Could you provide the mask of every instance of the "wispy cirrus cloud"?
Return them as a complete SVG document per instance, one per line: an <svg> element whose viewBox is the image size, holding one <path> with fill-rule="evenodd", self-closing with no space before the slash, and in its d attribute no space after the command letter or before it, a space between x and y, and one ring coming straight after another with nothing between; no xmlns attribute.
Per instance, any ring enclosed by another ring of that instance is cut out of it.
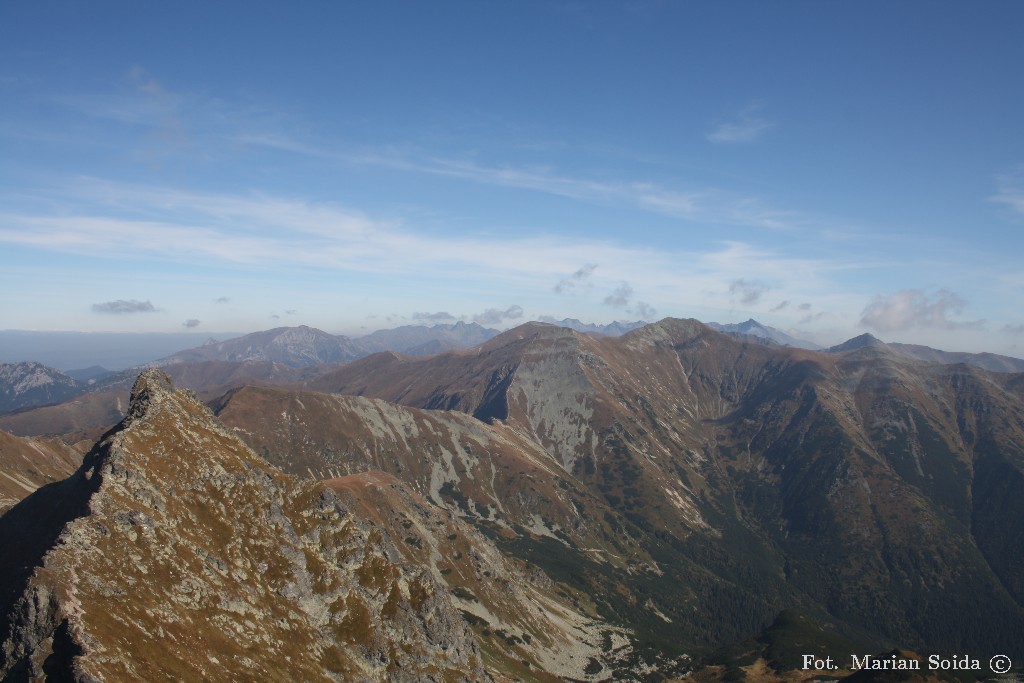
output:
<svg viewBox="0 0 1024 683"><path fill-rule="evenodd" d="M273 150L350 166L362 166L455 179L488 186L522 189L589 203L626 205L648 212L694 222L737 225L775 229L807 224L809 220L799 212L775 207L762 199L722 188L693 183L655 182L641 178L590 178L563 172L546 164L487 164L475 159L427 152L411 146L357 147L339 140L302 138L288 132L281 122L289 117L251 104L207 97L200 93L174 91L142 66L134 66L124 77L116 92L55 95L53 99L88 116L152 131L138 152L146 156L170 154L187 148L190 154L197 153L201 142L202 155L235 154L240 146ZM708 135L742 141L745 136L752 139L769 126L757 113L762 105L755 103L742 110L737 120Z"/></svg>
<svg viewBox="0 0 1024 683"><path fill-rule="evenodd" d="M996 180L997 193L989 197L989 201L1007 206L1013 211L1018 214L1024 215L1024 166L1020 166L1013 172L997 175Z"/></svg>
<svg viewBox="0 0 1024 683"><path fill-rule="evenodd" d="M773 123L764 118L760 114L764 107L762 102L754 102L741 109L734 117L717 122L713 128L705 136L710 142L724 144L737 144L753 142L774 125Z"/></svg>
<svg viewBox="0 0 1024 683"><path fill-rule="evenodd" d="M526 189L592 203L621 203L649 212L696 222L738 225L775 229L788 228L804 224L807 220L797 211L775 209L759 199L716 188L695 188L679 189L648 181L595 180L559 174L548 168L489 167L474 162L435 158L424 164L416 164L406 168L436 175L443 175L483 184Z"/></svg>
<svg viewBox="0 0 1024 683"><path fill-rule="evenodd" d="M627 205L648 212L696 222L750 226L772 229L789 228L807 223L807 218L797 211L773 208L761 199L713 187L672 187L644 180L594 179L565 174L545 165L522 166L482 164L475 160L450 158L391 149L380 151L356 152L337 151L328 146L309 145L280 135L260 134L240 136L239 142L346 163L451 178L484 185L528 190L588 203Z"/></svg>

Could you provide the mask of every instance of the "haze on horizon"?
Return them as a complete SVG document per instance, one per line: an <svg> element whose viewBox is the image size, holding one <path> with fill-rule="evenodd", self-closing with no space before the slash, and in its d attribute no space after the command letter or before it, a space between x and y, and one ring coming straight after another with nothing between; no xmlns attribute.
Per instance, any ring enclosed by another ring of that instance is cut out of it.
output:
<svg viewBox="0 0 1024 683"><path fill-rule="evenodd" d="M532 319L575 317L587 322L688 317L730 324L751 318L826 346L868 331L884 340L1021 356L1024 342L1022 251L1024 244L1024 94L1016 84L1024 57L1020 2L776 3L559 2L197 3L141 7L115 2L15 2L0 7L0 312L6 329L130 332L243 332L302 324L353 336L405 324L472 322L501 329Z"/></svg>

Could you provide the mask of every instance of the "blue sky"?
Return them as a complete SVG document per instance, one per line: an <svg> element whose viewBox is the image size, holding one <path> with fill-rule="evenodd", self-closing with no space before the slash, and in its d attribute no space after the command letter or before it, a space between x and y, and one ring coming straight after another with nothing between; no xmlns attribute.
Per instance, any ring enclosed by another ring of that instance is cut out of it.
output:
<svg viewBox="0 0 1024 683"><path fill-rule="evenodd" d="M301 323L351 335L406 323L474 321L501 328L547 316L599 322L671 316L735 323L750 317L826 345L863 333L944 348L1024 355L1024 171L1023 4L1018 2L406 2L204 3L60 2L7 0L0 9L0 326L10 329L106 331L247 331Z"/></svg>

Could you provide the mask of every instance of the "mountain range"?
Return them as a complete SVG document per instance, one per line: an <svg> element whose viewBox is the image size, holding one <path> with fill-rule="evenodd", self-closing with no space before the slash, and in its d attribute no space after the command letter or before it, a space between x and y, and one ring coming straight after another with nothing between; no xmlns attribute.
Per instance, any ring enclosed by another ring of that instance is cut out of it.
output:
<svg viewBox="0 0 1024 683"><path fill-rule="evenodd" d="M534 554L551 573L571 565L580 590L593 590L611 577L630 599L604 598L602 608L646 636L701 647L754 631L786 606L798 605L853 636L934 649L1017 647L1006 634L1022 624L1020 562L1022 525L1013 500L1023 484L1021 383L1018 375L997 375L967 366L923 364L873 346L829 354L769 347L730 338L694 321L666 320L618 338L596 339L555 327L532 324L504 333L468 355L448 354L423 360L378 354L316 378L311 389L375 397L419 408L458 410L530 437L563 469L568 486L550 497L546 520L568 538L525 535L513 547ZM977 611L986 604L986 617L966 627L961 614ZM594 563L587 547L627 560ZM567 495L581 515L576 521L560 515ZM576 485L587 489L602 505L571 495ZM649 595L649 610L636 610L641 595ZM697 625L685 616L691 610L706 616Z"/></svg>
<svg viewBox="0 0 1024 683"><path fill-rule="evenodd" d="M390 679L400 665L410 680L662 680L691 673L704 679L800 680L797 641L820 653L881 653L892 650L1024 659L1024 393L1024 374L987 370L950 354L928 363L868 335L821 352L765 342L750 332L723 333L694 320L665 319L615 337L530 322L470 347L422 357L387 350L343 363L295 368L263 360L172 363L143 373L125 399L126 417L118 426L69 454L89 452L70 478L66 464L31 482L13 456L0 459L0 473L21 476L23 501L0 518L0 546L11 549L0 563L2 672L59 672L63 675L213 677L275 676L265 659L302 661L302 677ZM206 408L164 374L178 369L210 377ZM143 671L133 652L148 652L157 629L171 649ZM239 362L262 363L267 381L250 383L231 370ZM241 639L226 643L210 625Z"/></svg>
<svg viewBox="0 0 1024 683"><path fill-rule="evenodd" d="M341 364L387 350L409 355L424 356L477 346L496 336L499 331L459 321L452 325L408 326L380 331L355 339L304 326L276 328L223 341L211 339L199 347L183 350L148 365L166 368L177 385L198 390L208 398L245 383L289 385L327 371L330 364ZM63 426L83 421L69 410L46 411L46 417L32 415L4 419L4 414L58 404L95 392L106 397L84 399L85 413L97 414L96 405L125 405L128 391L141 368L112 372L98 366L64 372L32 362L0 364L0 427L24 434L59 433L74 429L38 430L55 418L54 411L66 414L56 422ZM923 346L882 342L871 335L862 335L830 349L835 352L863 344L881 344L904 357L942 364L964 363L997 372L1024 372L1024 360L990 353L947 352ZM707 325L732 337L797 348L817 349L813 343L801 340L751 319L742 324ZM641 322L615 322L605 325L586 324L574 319L566 319L549 324L599 336L619 336L646 324Z"/></svg>
<svg viewBox="0 0 1024 683"><path fill-rule="evenodd" d="M383 330L355 339L304 326L276 328L222 341L210 339L200 346L180 351L147 365L166 368L177 385L202 391L212 395L245 383L291 384L318 370L302 370L334 363L342 363L383 351L394 351L409 355L430 355L478 345L498 334L496 330L461 321L450 325L407 326ZM97 366L65 372L34 362L0 364L0 415L37 407L56 405L92 393L105 394L105 399L85 399L86 412L95 413L94 405L126 404L127 394L141 368L113 372ZM54 411L46 411L46 418L31 416L17 418L6 426L20 433L36 433L33 425L50 423ZM588 325L573 321L597 334L619 333L640 323L614 323L604 326ZM58 419L59 424L68 424L68 419Z"/></svg>
<svg viewBox="0 0 1024 683"><path fill-rule="evenodd" d="M389 350L415 355L427 355L453 349L474 346L498 334L496 330L485 328L476 323L458 322L450 325L408 326L378 331L364 337L352 338L342 335L333 335L318 329L305 326L276 328L220 342L213 340L199 347L179 352L153 363L157 367L186 362L209 361L269 361L293 367L302 367L320 364L345 362L384 350Z"/></svg>

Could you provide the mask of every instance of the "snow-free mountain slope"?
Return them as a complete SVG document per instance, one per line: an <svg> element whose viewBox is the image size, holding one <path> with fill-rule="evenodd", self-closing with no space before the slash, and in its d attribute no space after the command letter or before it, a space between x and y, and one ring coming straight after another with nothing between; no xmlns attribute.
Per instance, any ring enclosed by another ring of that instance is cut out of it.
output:
<svg viewBox="0 0 1024 683"><path fill-rule="evenodd" d="M0 414L11 412L28 407L60 403L81 393L84 389L83 385L71 377L57 370L35 362L23 362L10 364L0 364Z"/></svg>
<svg viewBox="0 0 1024 683"><path fill-rule="evenodd" d="M855 637L876 644L954 650L1020 647L1007 633L1024 626L1024 602L1018 573L1024 518L1014 506L1024 493L1024 415L1019 376L924 363L903 357L871 339L825 353L753 343L719 333L696 321L666 319L619 337L594 338L550 325L529 324L508 331L475 349L419 360L387 353L357 361L316 380L316 388L382 398L415 407L459 410L518 431L540 445L573 485L588 489L611 509L606 547L623 549L636 565L653 567L659 576L649 609L636 610L629 601L592 593L605 610L649 636L700 647L744 637L767 625L781 609L795 606ZM524 535L506 545L511 552L529 553L556 576L563 562L577 567L572 577L584 591L613 579L625 594L650 590L633 572L616 573L616 559L603 566L554 539ZM987 617L974 623L955 616L982 608ZM695 624L689 610L710 616Z"/></svg>
<svg viewBox="0 0 1024 683"><path fill-rule="evenodd" d="M0 561L0 678L15 680L30 677L87 680L326 680L421 681L429 677L470 682L484 679L481 655L464 619L453 606L445 586L429 571L396 563L396 550L382 529L349 513L323 484L295 480L265 463L215 422L207 409L186 393L172 390L167 376L155 370L144 373L134 387L128 418L91 451L81 469L68 480L37 491L0 518L0 543L6 549Z"/></svg>
<svg viewBox="0 0 1024 683"><path fill-rule="evenodd" d="M62 480L76 470L82 459L82 454L57 439L21 438L0 430L0 515L19 501L46 484Z"/></svg>

